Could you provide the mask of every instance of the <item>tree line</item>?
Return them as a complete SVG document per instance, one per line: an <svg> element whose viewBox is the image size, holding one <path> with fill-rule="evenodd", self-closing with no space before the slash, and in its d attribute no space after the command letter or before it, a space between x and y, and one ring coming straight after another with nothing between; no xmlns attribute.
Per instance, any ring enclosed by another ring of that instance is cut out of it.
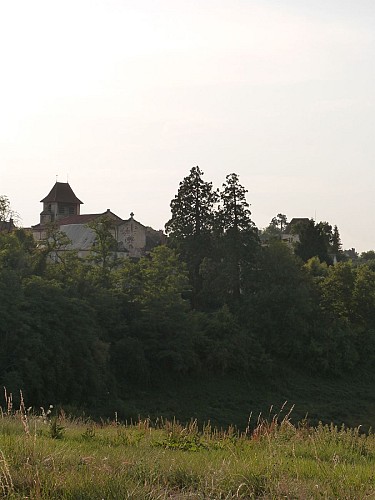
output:
<svg viewBox="0 0 375 500"><path fill-rule="evenodd" d="M299 240L293 250L278 237L288 221L279 213L265 230L260 232L252 220L245 188L241 185L237 174L228 174L221 190L216 190L197 166L180 183L177 194L171 202L171 217L165 226L169 243L155 248L140 260L116 259L116 243L111 235L111 221L105 218L90 225L98 238L90 258L80 259L74 251L69 251L67 237L52 225L43 245L37 245L30 234L22 228L0 234L0 383L13 391L23 389L32 404L44 404L49 401L75 405L82 404L92 407L127 398L133 390L157 385L158 380L182 377L237 375L249 380L256 377L275 377L282 366L336 377L357 369L371 370L375 359L375 254L370 250L354 261L345 259L337 228L310 220L299 230ZM332 266L333 253L339 262Z"/></svg>

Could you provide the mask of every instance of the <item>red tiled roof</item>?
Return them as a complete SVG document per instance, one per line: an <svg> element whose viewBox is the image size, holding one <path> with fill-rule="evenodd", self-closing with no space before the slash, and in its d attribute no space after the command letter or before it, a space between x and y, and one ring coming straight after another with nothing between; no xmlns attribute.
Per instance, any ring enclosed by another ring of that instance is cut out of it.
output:
<svg viewBox="0 0 375 500"><path fill-rule="evenodd" d="M79 224L86 224L95 219L99 217L106 216L110 217L117 223L123 222L123 220L115 214L108 210L106 212L97 214L91 214L73 215L65 217L61 219L58 219L53 223L59 226ZM42 230L50 224L41 224L39 223L31 227L34 230Z"/></svg>
<svg viewBox="0 0 375 500"><path fill-rule="evenodd" d="M80 224L85 224L98 217L103 214L85 214L81 215L76 215L68 216L64 218L57 220L56 223L61 226L61 225Z"/></svg>
<svg viewBox="0 0 375 500"><path fill-rule="evenodd" d="M108 216L113 219L117 222L122 222L122 219L115 214L108 210L106 212L98 214L92 214L74 215L66 217L62 219L57 220L56 223L60 226L74 224L86 224L91 221L99 217Z"/></svg>
<svg viewBox="0 0 375 500"><path fill-rule="evenodd" d="M69 184L67 183L56 182L55 184L47 196L40 201L45 203L52 202L61 202L70 203L80 204L84 203L77 198Z"/></svg>

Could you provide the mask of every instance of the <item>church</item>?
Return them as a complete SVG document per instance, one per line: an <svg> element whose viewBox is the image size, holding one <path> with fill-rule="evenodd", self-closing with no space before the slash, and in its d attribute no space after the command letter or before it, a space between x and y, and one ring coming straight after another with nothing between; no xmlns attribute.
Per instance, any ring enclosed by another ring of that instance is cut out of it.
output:
<svg viewBox="0 0 375 500"><path fill-rule="evenodd" d="M40 215L40 223L31 227L35 241L42 241L46 239L48 229L52 224L61 231L66 234L71 243L65 250L76 250L80 257L87 257L95 243L96 237L95 232L87 224L103 217L109 218L113 221L111 232L117 243L116 253L118 257L140 258L148 253L152 248L165 242L165 236L162 230L157 231L134 220L134 214L130 212L130 218L122 219L108 209L104 213L90 214L81 214L81 206L83 202L77 197L68 183L56 182L46 197L42 199L43 209Z"/></svg>

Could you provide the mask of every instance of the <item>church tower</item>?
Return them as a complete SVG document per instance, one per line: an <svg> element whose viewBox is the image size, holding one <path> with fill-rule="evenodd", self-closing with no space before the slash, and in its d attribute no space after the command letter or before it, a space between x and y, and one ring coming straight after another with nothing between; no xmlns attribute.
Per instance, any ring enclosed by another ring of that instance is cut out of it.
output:
<svg viewBox="0 0 375 500"><path fill-rule="evenodd" d="M83 202L77 198L69 184L69 183L56 182L55 184L47 196L40 201L43 203L43 210L40 215L40 224L42 225L59 220L72 215L80 215L80 206Z"/></svg>

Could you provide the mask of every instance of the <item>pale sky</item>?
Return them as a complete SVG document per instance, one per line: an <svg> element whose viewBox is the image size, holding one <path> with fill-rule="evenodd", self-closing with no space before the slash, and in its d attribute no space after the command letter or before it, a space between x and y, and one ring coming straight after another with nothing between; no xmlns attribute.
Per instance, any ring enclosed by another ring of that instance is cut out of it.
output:
<svg viewBox="0 0 375 500"><path fill-rule="evenodd" d="M0 0L0 194L6 195L26 226L38 224L41 202L56 181L69 182L78 197L84 202L80 213L102 213L108 208L124 219L133 211L136 219L159 230L170 217L169 203L176 193L180 182L196 164L205 172L205 178L220 187L228 173L239 173L241 183L247 188L253 219L259 228L265 227L278 212L292 217L311 217L338 225L344 248L355 247L359 252L375 248L374 164L375 156L375 0L83 0Z"/></svg>

